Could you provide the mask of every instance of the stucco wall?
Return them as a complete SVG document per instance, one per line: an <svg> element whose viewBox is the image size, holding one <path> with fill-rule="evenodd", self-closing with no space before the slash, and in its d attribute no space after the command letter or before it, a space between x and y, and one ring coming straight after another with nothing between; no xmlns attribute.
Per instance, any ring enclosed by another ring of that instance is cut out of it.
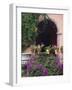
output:
<svg viewBox="0 0 72 90"><path fill-rule="evenodd" d="M63 46L63 14L48 14L49 17L56 23L58 31L57 34L57 43L58 47Z"/></svg>

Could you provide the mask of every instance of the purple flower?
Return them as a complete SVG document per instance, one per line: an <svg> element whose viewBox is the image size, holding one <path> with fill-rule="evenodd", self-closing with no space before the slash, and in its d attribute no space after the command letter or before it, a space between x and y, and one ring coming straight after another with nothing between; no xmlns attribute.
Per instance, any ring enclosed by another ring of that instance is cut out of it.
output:
<svg viewBox="0 0 72 90"><path fill-rule="evenodd" d="M43 71L43 76L47 76L48 74L48 69L44 68Z"/></svg>
<svg viewBox="0 0 72 90"><path fill-rule="evenodd" d="M61 69L63 69L63 64L61 62L59 65L60 70Z"/></svg>
<svg viewBox="0 0 72 90"><path fill-rule="evenodd" d="M28 61L25 65L27 67L27 71L30 71L32 68L32 63Z"/></svg>
<svg viewBox="0 0 72 90"><path fill-rule="evenodd" d="M56 60L55 64L56 62L56 66L58 66L60 64L59 60Z"/></svg>
<svg viewBox="0 0 72 90"><path fill-rule="evenodd" d="M48 74L48 69L47 69L41 64L36 64L34 68L34 69L39 70L41 70L39 71L43 74L40 75L47 76Z"/></svg>
<svg viewBox="0 0 72 90"><path fill-rule="evenodd" d="M36 59L35 55L31 55L30 60L35 60Z"/></svg>
<svg viewBox="0 0 72 90"><path fill-rule="evenodd" d="M34 64L36 60L35 55L31 55L29 62L33 64Z"/></svg>
<svg viewBox="0 0 72 90"><path fill-rule="evenodd" d="M36 63L35 68L40 69L44 68L43 67L43 65L41 64L37 64Z"/></svg>
<svg viewBox="0 0 72 90"><path fill-rule="evenodd" d="M56 60L56 64L57 68L62 69L63 69L63 63L60 62L60 59L57 55Z"/></svg>

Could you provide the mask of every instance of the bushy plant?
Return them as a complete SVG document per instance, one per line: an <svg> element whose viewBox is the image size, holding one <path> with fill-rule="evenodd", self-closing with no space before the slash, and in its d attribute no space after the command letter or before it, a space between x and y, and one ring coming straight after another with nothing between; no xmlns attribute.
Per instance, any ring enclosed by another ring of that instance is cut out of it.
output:
<svg viewBox="0 0 72 90"><path fill-rule="evenodd" d="M37 34L37 22L38 14L30 13L22 13L21 16L21 29L22 39L21 37L22 41L21 39L22 45L22 50L25 50L29 45L34 44L36 40L35 41Z"/></svg>
<svg viewBox="0 0 72 90"><path fill-rule="evenodd" d="M63 75L63 64L61 63L60 62L59 58L55 56L45 54L43 55L44 54L40 55L36 56L38 55L34 56L32 56L30 60L25 64L23 69L21 69L25 71L23 73L22 71L22 76L46 76L59 75Z"/></svg>
<svg viewBox="0 0 72 90"><path fill-rule="evenodd" d="M23 69L24 71L22 75L23 76L47 76L48 74L48 69L43 66L45 65L40 64L35 60L34 56L25 64L24 65Z"/></svg>

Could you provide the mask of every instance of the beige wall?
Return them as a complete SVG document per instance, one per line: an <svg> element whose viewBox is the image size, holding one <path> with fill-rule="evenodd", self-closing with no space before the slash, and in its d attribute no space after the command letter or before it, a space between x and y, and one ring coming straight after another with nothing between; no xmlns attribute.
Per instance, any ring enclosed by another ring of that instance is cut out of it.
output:
<svg viewBox="0 0 72 90"><path fill-rule="evenodd" d="M57 45L58 47L63 46L63 14L48 14L49 17L56 23L58 31L57 32Z"/></svg>

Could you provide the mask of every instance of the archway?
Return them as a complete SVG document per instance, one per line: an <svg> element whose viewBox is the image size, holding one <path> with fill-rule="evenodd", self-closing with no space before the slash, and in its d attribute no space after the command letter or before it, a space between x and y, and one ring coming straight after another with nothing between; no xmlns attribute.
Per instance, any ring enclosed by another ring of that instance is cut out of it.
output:
<svg viewBox="0 0 72 90"><path fill-rule="evenodd" d="M57 27L55 23L50 19L46 19L44 20L40 22L39 21L38 28L38 35L36 39L36 44L44 44L46 46L52 45L50 46L55 45L57 45Z"/></svg>

